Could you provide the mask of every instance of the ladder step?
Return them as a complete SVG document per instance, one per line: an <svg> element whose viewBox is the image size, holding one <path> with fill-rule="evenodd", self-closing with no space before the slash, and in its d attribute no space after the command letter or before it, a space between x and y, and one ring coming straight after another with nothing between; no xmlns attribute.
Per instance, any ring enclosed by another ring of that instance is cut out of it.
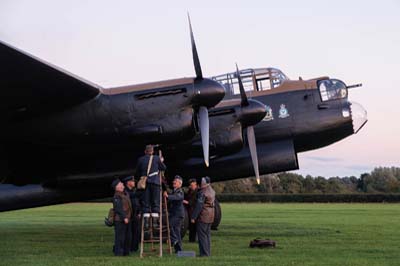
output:
<svg viewBox="0 0 400 266"><path fill-rule="evenodd" d="M160 216L160 228L156 230L153 228L149 228L148 230L144 230L144 218L142 215L141 222L142 220L141 227L141 236L140 257L143 258L143 256L147 255L147 252L144 251L144 243L150 243L151 247L150 252L154 254L158 251L160 257L162 257L163 252L165 251L170 254L172 254L172 250L170 238L169 221L167 205L167 200L161 194L161 189L160 192L160 199L163 198L163 204L161 204L161 210L159 214ZM166 249L162 247L165 242L168 248ZM156 244L156 247L153 245ZM149 225L152 226L152 224Z"/></svg>

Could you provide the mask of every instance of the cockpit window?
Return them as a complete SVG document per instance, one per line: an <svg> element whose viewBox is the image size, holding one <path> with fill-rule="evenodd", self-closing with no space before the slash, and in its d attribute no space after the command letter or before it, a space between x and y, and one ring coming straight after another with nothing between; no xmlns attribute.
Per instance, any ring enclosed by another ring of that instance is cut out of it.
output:
<svg viewBox="0 0 400 266"><path fill-rule="evenodd" d="M263 90L267 90L271 89L271 83L269 74L265 74L267 75L259 75L257 78L257 84L258 90L262 91Z"/></svg>
<svg viewBox="0 0 400 266"><path fill-rule="evenodd" d="M274 68L259 68L257 69L249 69L241 70L240 73L243 83L245 90L249 92L254 91L261 91L273 89L279 87L284 81L289 79L279 70ZM231 95L241 94L240 93L236 72L231 72L233 73L229 73L213 77L211 78L219 82L226 88L226 92Z"/></svg>
<svg viewBox="0 0 400 266"><path fill-rule="evenodd" d="M318 86L320 91L321 99L323 101L327 101L331 100L342 99L347 97L347 87L344 82L341 81L336 79L329 79L327 80L322 80L318 82Z"/></svg>

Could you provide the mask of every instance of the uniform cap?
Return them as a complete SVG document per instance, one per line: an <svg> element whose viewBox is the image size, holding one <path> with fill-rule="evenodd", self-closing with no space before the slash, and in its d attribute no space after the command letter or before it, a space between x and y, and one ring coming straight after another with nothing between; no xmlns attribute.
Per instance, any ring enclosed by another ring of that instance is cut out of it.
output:
<svg viewBox="0 0 400 266"><path fill-rule="evenodd" d="M145 150L147 152L153 152L154 150L154 146L152 145L146 145Z"/></svg>
<svg viewBox="0 0 400 266"><path fill-rule="evenodd" d="M175 179L179 179L177 180L183 181L182 177L178 175L177 174L174 178Z"/></svg>
<svg viewBox="0 0 400 266"><path fill-rule="evenodd" d="M112 181L111 186L113 190L114 188L114 191L116 187L121 181L118 179L116 179Z"/></svg>
<svg viewBox="0 0 400 266"><path fill-rule="evenodd" d="M202 187L210 184L210 179L207 175L205 178L204 176L201 180L201 185Z"/></svg>
<svg viewBox="0 0 400 266"><path fill-rule="evenodd" d="M133 174L132 176L128 176L121 180L125 183L127 183L129 181L135 181Z"/></svg>

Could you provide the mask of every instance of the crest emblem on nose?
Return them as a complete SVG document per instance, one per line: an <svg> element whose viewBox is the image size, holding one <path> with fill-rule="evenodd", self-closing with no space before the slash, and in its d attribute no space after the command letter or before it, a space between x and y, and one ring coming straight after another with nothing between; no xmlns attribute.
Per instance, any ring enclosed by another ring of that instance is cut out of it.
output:
<svg viewBox="0 0 400 266"><path fill-rule="evenodd" d="M281 104L280 107L279 114L279 118L286 118L290 116L288 110L284 104Z"/></svg>
<svg viewBox="0 0 400 266"><path fill-rule="evenodd" d="M274 119L273 116L272 108L270 106L266 106L266 114L264 118L263 117L263 121L270 121Z"/></svg>

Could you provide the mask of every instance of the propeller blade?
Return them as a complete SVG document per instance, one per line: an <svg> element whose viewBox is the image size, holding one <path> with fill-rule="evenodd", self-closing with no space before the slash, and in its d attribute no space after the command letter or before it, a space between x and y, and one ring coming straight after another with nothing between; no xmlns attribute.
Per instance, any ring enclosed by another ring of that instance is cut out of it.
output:
<svg viewBox="0 0 400 266"><path fill-rule="evenodd" d="M208 110L206 107L202 106L199 109L199 115L198 113L199 120L201 139L202 143L204 160L207 167L209 167L209 121Z"/></svg>
<svg viewBox="0 0 400 266"><path fill-rule="evenodd" d="M196 74L196 79L202 79L203 77L203 76L199 59L195 42L192 27L190 17L190 16L188 12L188 18L190 30L191 41L193 60L194 66Z"/></svg>
<svg viewBox="0 0 400 266"><path fill-rule="evenodd" d="M240 74L237 64L236 65L236 71L238 79L239 86L241 98L241 106L247 106L249 105L248 101L244 88Z"/></svg>
<svg viewBox="0 0 400 266"><path fill-rule="evenodd" d="M258 159L256 145L255 135L253 126L249 126L248 128L247 126L247 136L250 152L252 160L253 166L255 173L258 186L260 183L260 177L259 172Z"/></svg>

